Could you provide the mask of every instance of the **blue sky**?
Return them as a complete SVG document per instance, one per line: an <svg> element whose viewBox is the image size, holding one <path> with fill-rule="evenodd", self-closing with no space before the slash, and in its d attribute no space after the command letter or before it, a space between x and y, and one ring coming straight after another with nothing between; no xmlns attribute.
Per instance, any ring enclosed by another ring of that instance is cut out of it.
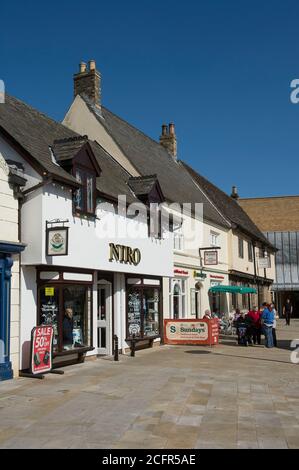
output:
<svg viewBox="0 0 299 470"><path fill-rule="evenodd" d="M162 122L175 121L180 157L228 193L234 183L243 197L298 194L299 150L299 104L295 105L290 102L290 81L299 77L299 48L298 33L299 3L295 0L218 0L180 1L160 0L136 1L66 0L46 2L31 0L24 2L12 0L1 4L0 55L0 78L5 81L7 91L56 119L61 120L72 101L72 76L81 60L95 59L102 74L103 104L154 138L159 137Z"/></svg>

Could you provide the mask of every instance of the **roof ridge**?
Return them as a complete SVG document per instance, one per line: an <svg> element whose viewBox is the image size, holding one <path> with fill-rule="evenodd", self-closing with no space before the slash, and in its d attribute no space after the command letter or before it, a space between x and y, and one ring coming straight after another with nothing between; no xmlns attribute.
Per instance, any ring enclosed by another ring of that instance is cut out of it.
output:
<svg viewBox="0 0 299 470"><path fill-rule="evenodd" d="M153 143L158 146L158 148L164 152L168 157L173 159L173 158L167 150L157 141L148 135L143 131L131 124L123 118L116 114L106 107L104 106L101 107L106 111L107 111L115 117L142 135Z"/></svg>

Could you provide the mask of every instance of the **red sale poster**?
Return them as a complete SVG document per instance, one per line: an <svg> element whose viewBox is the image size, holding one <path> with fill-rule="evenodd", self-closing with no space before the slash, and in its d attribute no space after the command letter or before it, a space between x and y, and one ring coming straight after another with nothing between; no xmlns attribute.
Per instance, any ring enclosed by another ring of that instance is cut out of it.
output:
<svg viewBox="0 0 299 470"><path fill-rule="evenodd" d="M52 368L52 352L53 336L54 332L52 326L40 326L36 327L32 330L31 357L31 373L35 375L50 372Z"/></svg>

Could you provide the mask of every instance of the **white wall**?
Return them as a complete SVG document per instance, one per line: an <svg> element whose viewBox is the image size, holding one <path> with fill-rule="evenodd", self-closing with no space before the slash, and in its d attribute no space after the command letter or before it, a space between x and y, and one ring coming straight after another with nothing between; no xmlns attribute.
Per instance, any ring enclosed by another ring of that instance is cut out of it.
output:
<svg viewBox="0 0 299 470"><path fill-rule="evenodd" d="M152 239L145 237L131 239L127 236L121 237L106 236L102 239L102 235L106 229L106 218L101 213L101 220L92 221L72 216L72 200L71 193L65 189L51 184L31 194L22 209L22 240L29 245L23 258L23 265L42 264L54 264L58 266L84 268L92 270L103 270L162 276L171 276L173 264L172 245L172 236L162 240ZM45 233L46 227L46 222L54 219L69 220L69 256L46 257L46 237ZM118 263L109 261L110 253L109 242L141 249L141 261L138 266ZM147 229L146 224L116 216L123 226L146 233Z"/></svg>

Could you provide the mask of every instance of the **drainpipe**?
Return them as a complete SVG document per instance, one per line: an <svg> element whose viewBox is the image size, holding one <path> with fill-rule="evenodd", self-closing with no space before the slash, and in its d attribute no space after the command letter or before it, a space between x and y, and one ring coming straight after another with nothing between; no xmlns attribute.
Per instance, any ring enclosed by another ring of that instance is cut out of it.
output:
<svg viewBox="0 0 299 470"><path fill-rule="evenodd" d="M257 307L259 308L261 304L260 295L259 283L257 274L256 261L256 250L255 252L256 247L255 243L253 243L253 247L254 265L254 274L257 286L258 296L258 305Z"/></svg>

